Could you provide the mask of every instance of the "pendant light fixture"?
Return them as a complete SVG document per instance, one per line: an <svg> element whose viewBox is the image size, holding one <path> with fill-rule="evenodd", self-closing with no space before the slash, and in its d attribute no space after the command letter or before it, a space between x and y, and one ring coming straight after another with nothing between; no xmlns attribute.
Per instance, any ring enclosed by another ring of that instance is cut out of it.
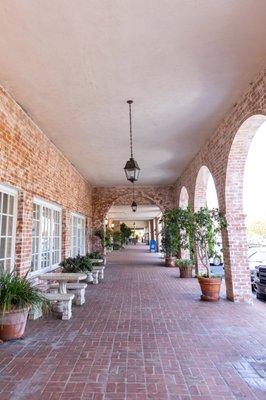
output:
<svg viewBox="0 0 266 400"><path fill-rule="evenodd" d="M126 163L125 167L124 168L127 180L128 180L132 183L138 180L140 171L140 169L136 160L134 159L133 154L133 149L132 130L132 121L131 110L131 106L133 102L132 100L128 100L127 102L129 105L129 117L130 137L130 158Z"/></svg>
<svg viewBox="0 0 266 400"><path fill-rule="evenodd" d="M133 183L133 201L131 205L132 211L135 212L137 211L137 204L135 200L134 187L134 181Z"/></svg>

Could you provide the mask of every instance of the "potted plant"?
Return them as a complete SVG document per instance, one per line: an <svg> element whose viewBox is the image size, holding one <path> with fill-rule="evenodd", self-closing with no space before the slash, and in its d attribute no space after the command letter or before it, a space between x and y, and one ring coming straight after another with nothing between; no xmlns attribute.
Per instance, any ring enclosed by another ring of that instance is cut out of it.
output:
<svg viewBox="0 0 266 400"><path fill-rule="evenodd" d="M183 225L183 210L180 208L174 208L176 209L166 210L163 214L161 221L163 225L162 234L162 250L165 254L165 263L166 267L175 267L175 257L177 253L179 253L181 246L181 233Z"/></svg>
<svg viewBox="0 0 266 400"><path fill-rule="evenodd" d="M193 260L189 259L176 259L176 263L175 261L176 266L178 266L180 271L180 278L192 278Z"/></svg>
<svg viewBox="0 0 266 400"><path fill-rule="evenodd" d="M199 211L194 213L191 231L193 234L197 253L202 264L205 268L205 272L198 274L198 281L202 290L201 300L210 301L215 301L219 300L219 297L222 278L219 276L215 276L211 273L209 248L213 248L218 233L226 227L226 221L222 214L215 208L210 210L206 207L202 207Z"/></svg>
<svg viewBox="0 0 266 400"><path fill-rule="evenodd" d="M26 325L28 314L30 308L40 306L45 300L41 293L35 289L25 275L25 277L16 276L14 273L5 273L0 276L0 339L5 341L8 340L18 339L22 337L24 333Z"/></svg>
<svg viewBox="0 0 266 400"><path fill-rule="evenodd" d="M92 275L92 262L89 256L88 255L84 256L79 255L75 257L70 257L64 260L59 265L63 268L63 272L71 273L82 272L86 273L87 277L87 281L90 282L93 280Z"/></svg>

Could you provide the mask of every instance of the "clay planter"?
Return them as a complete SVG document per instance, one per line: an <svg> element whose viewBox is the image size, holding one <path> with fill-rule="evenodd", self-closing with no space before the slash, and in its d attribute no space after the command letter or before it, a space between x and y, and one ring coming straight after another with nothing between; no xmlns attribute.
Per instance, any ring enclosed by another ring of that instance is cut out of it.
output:
<svg viewBox="0 0 266 400"><path fill-rule="evenodd" d="M221 283L222 279L219 277L213 278L198 277L198 280L202 291L201 300L206 301L218 301L220 297L219 295L220 291Z"/></svg>
<svg viewBox="0 0 266 400"><path fill-rule="evenodd" d="M168 267L175 267L175 261L174 257L166 257L165 260L165 266Z"/></svg>
<svg viewBox="0 0 266 400"><path fill-rule="evenodd" d="M23 336L25 329L29 310L28 306L27 308L21 309L20 310L16 309L4 314L5 315L0 315L0 339L4 341L12 340L21 338Z"/></svg>
<svg viewBox="0 0 266 400"><path fill-rule="evenodd" d="M192 278L192 271L193 267L192 266L189 266L185 267L179 267L180 273L180 278Z"/></svg>

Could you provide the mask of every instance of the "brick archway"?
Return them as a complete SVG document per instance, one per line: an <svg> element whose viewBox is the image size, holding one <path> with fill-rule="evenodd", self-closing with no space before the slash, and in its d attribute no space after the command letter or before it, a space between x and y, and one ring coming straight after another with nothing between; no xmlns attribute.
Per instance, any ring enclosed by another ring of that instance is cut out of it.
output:
<svg viewBox="0 0 266 400"><path fill-rule="evenodd" d="M203 165L199 170L196 179L194 195L194 210L197 211L202 207L208 206L207 205L207 192L208 182L211 177L213 178L216 193L216 187L214 179L212 174L207 166Z"/></svg>
<svg viewBox="0 0 266 400"><path fill-rule="evenodd" d="M93 203L93 218L92 223L93 229L92 236L96 229L104 228L104 221L109 209L113 205L131 204L132 200L132 187L126 186L128 187L112 187L94 188L92 193ZM139 205L152 204L156 205L163 211L168 208L174 207L174 187L170 185L166 186L145 186L135 187L135 196ZM93 248L97 247L98 240L92 237Z"/></svg>
<svg viewBox="0 0 266 400"><path fill-rule="evenodd" d="M226 216L228 227L223 236L224 248L225 269L227 272L227 297L230 299L252 301L251 296L250 273L247 254L248 247L246 234L245 217L243 210L243 198L244 174L247 157L251 143L258 129L266 120L266 116L261 114L251 116L244 121L238 129L232 142L231 148L229 153L226 172L225 195Z"/></svg>
<svg viewBox="0 0 266 400"><path fill-rule="evenodd" d="M185 186L184 185L181 189L179 199L179 207L183 208L187 208L189 204L189 197L188 192Z"/></svg>

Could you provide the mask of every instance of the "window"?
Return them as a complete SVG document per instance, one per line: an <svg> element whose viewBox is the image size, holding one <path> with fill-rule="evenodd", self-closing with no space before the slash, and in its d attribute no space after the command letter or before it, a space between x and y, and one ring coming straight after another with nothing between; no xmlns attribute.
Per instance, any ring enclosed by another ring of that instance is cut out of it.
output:
<svg viewBox="0 0 266 400"><path fill-rule="evenodd" d="M84 255L86 251L85 248L85 217L78 214L72 214L71 217L71 256L74 257L79 254Z"/></svg>
<svg viewBox="0 0 266 400"><path fill-rule="evenodd" d="M15 250L16 228L17 199L17 191L6 186L0 185L0 273L3 273L5 271L11 271L14 266Z"/></svg>
<svg viewBox="0 0 266 400"><path fill-rule="evenodd" d="M60 261L61 245L61 209L57 206L44 202L40 200L36 200L33 205L33 215L32 238L32 248L31 271L33 272L39 270L48 270L55 266L57 266Z"/></svg>

